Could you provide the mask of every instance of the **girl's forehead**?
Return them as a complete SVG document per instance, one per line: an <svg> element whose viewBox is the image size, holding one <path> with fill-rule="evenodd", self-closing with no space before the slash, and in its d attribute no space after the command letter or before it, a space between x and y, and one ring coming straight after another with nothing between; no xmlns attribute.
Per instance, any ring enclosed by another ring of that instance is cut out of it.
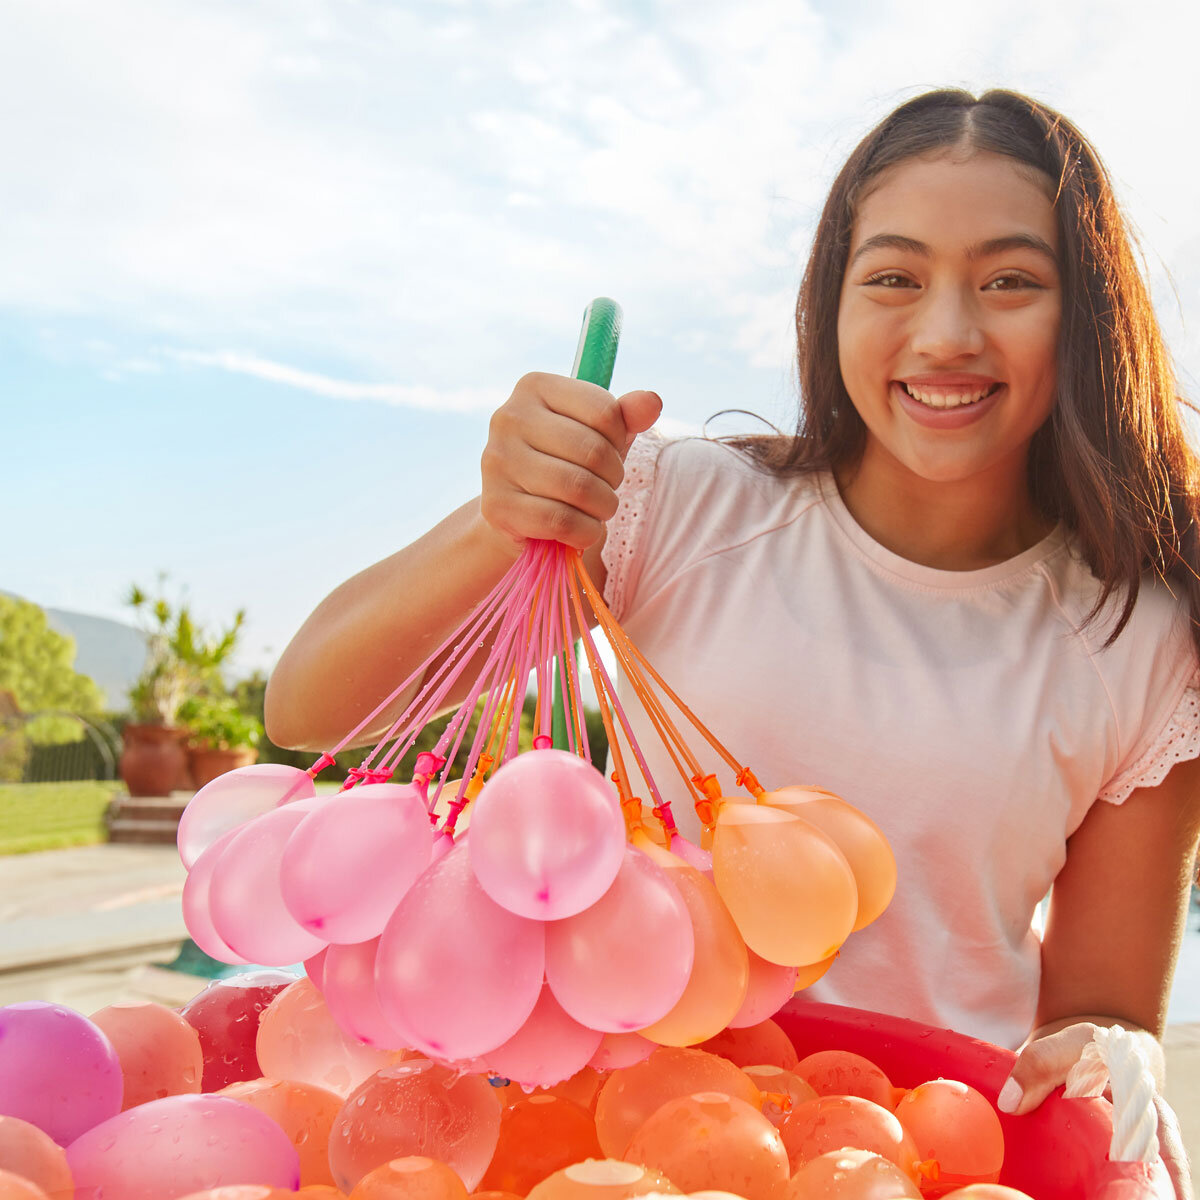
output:
<svg viewBox="0 0 1200 1200"><path fill-rule="evenodd" d="M904 160L884 170L873 180L856 205L852 239L852 250L868 239L884 234L910 238L947 251L1021 233L1034 234L1058 250L1057 217L1051 196L1050 181L1039 172L1011 158L989 151L955 152Z"/></svg>

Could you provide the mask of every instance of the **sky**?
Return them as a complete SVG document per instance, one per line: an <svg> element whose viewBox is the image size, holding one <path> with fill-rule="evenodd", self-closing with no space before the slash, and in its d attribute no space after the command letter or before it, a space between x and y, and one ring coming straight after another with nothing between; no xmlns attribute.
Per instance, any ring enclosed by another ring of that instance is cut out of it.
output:
<svg viewBox="0 0 1200 1200"><path fill-rule="evenodd" d="M569 373L584 307L596 295L618 299L626 320L612 390L652 387L664 397L666 432L697 431L714 412L734 408L793 424L793 303L816 218L833 177L858 139L896 104L933 86L1014 87L1063 110L1098 146L1140 239L1156 304L1185 394L1200 400L1200 164L1191 149L1200 9L1175 0L974 3L771 0L434 0L393 3L347 0L0 0L0 508L5 520L0 586L42 604L130 621L122 600L133 582L152 588L158 576L210 626L248 610L238 672L269 668L307 614L338 582L411 541L476 492L489 417L528 370ZM754 427L744 416L716 428Z"/></svg>

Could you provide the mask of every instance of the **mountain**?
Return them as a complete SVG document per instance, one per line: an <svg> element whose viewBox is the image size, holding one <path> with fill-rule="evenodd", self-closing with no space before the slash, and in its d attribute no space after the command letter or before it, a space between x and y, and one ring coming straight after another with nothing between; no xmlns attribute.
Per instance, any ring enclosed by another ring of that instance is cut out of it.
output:
<svg viewBox="0 0 1200 1200"><path fill-rule="evenodd" d="M144 635L136 628L111 619L55 608L44 607L48 625L57 632L73 639L76 645L75 670L92 678L105 694L105 707L110 711L123 711L127 706L127 691L140 673L145 660L146 650Z"/></svg>

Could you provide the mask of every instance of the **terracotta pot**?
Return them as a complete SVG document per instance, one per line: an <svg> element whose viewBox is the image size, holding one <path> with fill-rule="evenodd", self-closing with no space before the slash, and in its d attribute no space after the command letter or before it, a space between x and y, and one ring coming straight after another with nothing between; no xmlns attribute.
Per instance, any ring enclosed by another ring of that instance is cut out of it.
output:
<svg viewBox="0 0 1200 1200"><path fill-rule="evenodd" d="M190 746L187 751L187 755L193 786L198 790L212 780L232 769L253 764L257 761L257 752L254 748L215 749L206 747Z"/></svg>
<svg viewBox="0 0 1200 1200"><path fill-rule="evenodd" d="M175 788L187 762L183 744L187 735L184 729L162 725L127 724L123 732L123 747L119 769L132 797L167 796Z"/></svg>

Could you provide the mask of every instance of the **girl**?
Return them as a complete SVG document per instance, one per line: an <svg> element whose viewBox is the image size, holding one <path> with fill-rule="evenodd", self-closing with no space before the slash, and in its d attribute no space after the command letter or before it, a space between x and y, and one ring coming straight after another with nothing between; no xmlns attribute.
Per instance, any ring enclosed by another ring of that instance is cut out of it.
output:
<svg viewBox="0 0 1200 1200"><path fill-rule="evenodd" d="M651 391L615 397L585 382L530 374L494 416L482 464L482 494L417 542L342 585L311 616L282 657L267 694L267 726L275 742L316 749L332 743L453 629L511 563L527 537L576 545L618 618L655 667L766 783L817 782L859 806L884 828L898 859L898 893L884 916L852 938L813 998L897 1013L1023 1049L999 1103L1010 1112L1033 1109L1061 1082L1098 1024L1138 1030L1161 1083L1161 1036L1200 827L1200 549L1195 461L1185 442L1168 359L1105 170L1084 137L1058 113L1015 93L944 90L908 101L865 137L835 181L817 230L797 307L801 411L796 436L717 442L643 437L662 407ZM1190 1191L1168 1110L1160 1109L1164 1149L1181 1195ZM668 790L674 772L649 731L641 741L657 781ZM699 836L683 797L669 793L684 836ZM1044 934L1033 930L1034 909L1053 884Z"/></svg>

